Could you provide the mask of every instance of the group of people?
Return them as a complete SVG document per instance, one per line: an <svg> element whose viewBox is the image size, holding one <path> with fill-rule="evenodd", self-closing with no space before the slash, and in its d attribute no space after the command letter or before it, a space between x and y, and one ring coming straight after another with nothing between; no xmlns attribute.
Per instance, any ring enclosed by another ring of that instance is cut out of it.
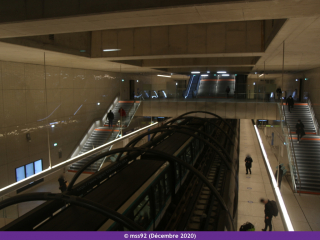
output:
<svg viewBox="0 0 320 240"><path fill-rule="evenodd" d="M107 115L107 118L109 122L109 128L112 128L113 127L114 113L112 111L111 109ZM124 109L121 106L118 112L120 115L120 125L122 125L123 118L127 117L126 116L126 113Z"/></svg>

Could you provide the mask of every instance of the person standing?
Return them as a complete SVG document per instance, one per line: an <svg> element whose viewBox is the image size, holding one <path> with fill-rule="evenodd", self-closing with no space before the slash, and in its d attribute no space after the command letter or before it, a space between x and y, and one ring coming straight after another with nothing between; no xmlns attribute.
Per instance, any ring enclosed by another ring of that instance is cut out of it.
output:
<svg viewBox="0 0 320 240"><path fill-rule="evenodd" d="M111 109L107 115L107 118L109 122L109 128L112 128L113 127L113 123L114 115Z"/></svg>
<svg viewBox="0 0 320 240"><path fill-rule="evenodd" d="M290 108L293 108L294 106L294 101L291 95L290 95L288 99L287 98L286 103L288 106L288 110L291 114Z"/></svg>
<svg viewBox="0 0 320 240"><path fill-rule="evenodd" d="M269 231L272 231L272 215L273 217L272 212L272 206L271 202L267 199L265 199L261 198L260 201L262 203L265 205L265 211L264 209L265 215L265 228L261 230L263 231L267 231L267 227L269 226Z"/></svg>
<svg viewBox="0 0 320 240"><path fill-rule="evenodd" d="M276 91L278 98L279 102L280 100L280 96L281 98L282 91L280 87L279 86L276 90Z"/></svg>
<svg viewBox="0 0 320 240"><path fill-rule="evenodd" d="M126 113L124 109L121 107L120 107L119 111L118 111L120 115L120 128L122 125L123 118L127 117L126 116Z"/></svg>
<svg viewBox="0 0 320 240"><path fill-rule="evenodd" d="M226 89L227 99L229 94L230 90L230 87L228 85Z"/></svg>
<svg viewBox="0 0 320 240"><path fill-rule="evenodd" d="M61 175L58 180L59 184L59 189L60 189L62 193L66 191L67 189L68 183L66 179L65 181L65 177L64 173L62 174Z"/></svg>
<svg viewBox="0 0 320 240"><path fill-rule="evenodd" d="M247 155L245 159L246 173L247 175L248 173L248 169L250 172L251 175L251 169L253 160L252 159L250 155Z"/></svg>
<svg viewBox="0 0 320 240"><path fill-rule="evenodd" d="M297 138L298 140L297 142L298 144L303 135L305 135L304 126L304 125L301 121L300 119L299 119L296 125L296 130Z"/></svg>

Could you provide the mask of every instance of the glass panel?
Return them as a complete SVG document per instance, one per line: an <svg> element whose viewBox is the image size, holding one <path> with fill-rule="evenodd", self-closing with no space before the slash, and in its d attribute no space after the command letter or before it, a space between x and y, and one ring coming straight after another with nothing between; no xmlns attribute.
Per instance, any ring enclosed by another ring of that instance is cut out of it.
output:
<svg viewBox="0 0 320 240"><path fill-rule="evenodd" d="M160 209L160 201L159 197L160 199L159 192L159 188L157 183L154 187L155 204L155 214L157 215L159 213Z"/></svg>
<svg viewBox="0 0 320 240"><path fill-rule="evenodd" d="M165 202L165 194L166 196L165 191L164 179L161 179L160 182L160 186L161 200L161 206L164 206Z"/></svg>
<svg viewBox="0 0 320 240"><path fill-rule="evenodd" d="M165 173L165 184L166 194L167 196L170 195L170 191L169 180L168 175L169 174Z"/></svg>
<svg viewBox="0 0 320 240"><path fill-rule="evenodd" d="M135 216L134 221L140 225L141 226L145 228L148 226L151 220L150 213L150 202L148 201L138 214L139 215Z"/></svg>
<svg viewBox="0 0 320 240"><path fill-rule="evenodd" d="M42 165L42 160L41 159L34 162L34 164L35 174L42 171L43 170Z"/></svg>
<svg viewBox="0 0 320 240"><path fill-rule="evenodd" d="M24 167L26 167L26 177L28 177L34 175L34 165L35 164L31 163L29 164L28 164Z"/></svg>
<svg viewBox="0 0 320 240"><path fill-rule="evenodd" d="M16 168L16 180L17 182L25 178L26 177L25 174L25 166L20 166L22 167Z"/></svg>
<svg viewBox="0 0 320 240"><path fill-rule="evenodd" d="M186 150L185 152L186 156L186 161L187 163L191 163L191 154L190 145Z"/></svg>
<svg viewBox="0 0 320 240"><path fill-rule="evenodd" d="M176 182L177 184L180 180L180 175L179 164L177 163L175 163L176 178Z"/></svg>
<svg viewBox="0 0 320 240"><path fill-rule="evenodd" d="M142 201L134 210L134 216L136 216L146 203L148 200L149 202L149 196L147 195Z"/></svg>

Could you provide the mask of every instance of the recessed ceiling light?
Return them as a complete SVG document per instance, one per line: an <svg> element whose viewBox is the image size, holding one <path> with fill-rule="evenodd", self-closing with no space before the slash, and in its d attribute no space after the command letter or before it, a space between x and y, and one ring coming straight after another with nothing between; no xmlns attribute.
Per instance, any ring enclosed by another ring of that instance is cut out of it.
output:
<svg viewBox="0 0 320 240"><path fill-rule="evenodd" d="M224 74L222 73L226 73L226 71L217 71L217 73Z"/></svg>
<svg viewBox="0 0 320 240"><path fill-rule="evenodd" d="M120 51L122 49L103 49L104 52L116 51Z"/></svg>
<svg viewBox="0 0 320 240"><path fill-rule="evenodd" d="M190 73L194 74L200 74L200 72L198 71L194 71Z"/></svg>

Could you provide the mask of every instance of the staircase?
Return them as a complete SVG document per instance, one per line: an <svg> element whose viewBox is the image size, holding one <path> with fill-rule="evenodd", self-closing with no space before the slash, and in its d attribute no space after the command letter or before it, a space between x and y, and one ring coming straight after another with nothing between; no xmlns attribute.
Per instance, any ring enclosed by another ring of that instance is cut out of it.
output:
<svg viewBox="0 0 320 240"><path fill-rule="evenodd" d="M103 127L99 127L94 129L94 130L80 151L79 155L84 153L109 142L115 139L119 136L120 132L120 117L119 110L121 106L126 112L126 117L122 119L123 123L122 126L127 127L132 119L140 103L136 103L133 101L119 101L116 105L112 110L114 114L113 126L110 128L108 127L109 121L106 122ZM90 160L98 154L88 157L83 159L71 165L68 170L70 172L76 172L80 169ZM93 174L99 170L103 164L106 158L102 158L87 168L84 172L85 173ZM110 150L112 146L108 149Z"/></svg>
<svg viewBox="0 0 320 240"><path fill-rule="evenodd" d="M112 109L113 115L114 113L113 127L120 127L120 115L118 111L119 111L120 107L121 107L125 110L126 114L126 117L122 119L123 123L123 127L127 127L130 121L133 116L130 116L130 113L133 107L135 107L136 103L135 105L134 101L119 101L117 105ZM106 124L103 126L108 127L109 125L109 121L107 118Z"/></svg>
<svg viewBox="0 0 320 240"><path fill-rule="evenodd" d="M201 76L199 75L192 75L190 78L188 86L186 90L185 97L186 98L191 99L189 98L193 98L197 95L196 94L192 94L196 92L199 84L199 82L201 78Z"/></svg>
<svg viewBox="0 0 320 240"><path fill-rule="evenodd" d="M290 113L285 105L284 109L286 117L286 121L289 126L291 131L294 150L299 173L301 182L301 191L300 186L298 179L296 171L295 173L296 183L297 187L297 191L303 193L320 194L320 177L319 173L320 167L320 136L316 134L316 130L313 122L311 113L309 107L307 103L296 103ZM299 118L305 127L305 131L306 135L303 136L299 143L297 143L297 136L295 130L296 130L295 126Z"/></svg>

